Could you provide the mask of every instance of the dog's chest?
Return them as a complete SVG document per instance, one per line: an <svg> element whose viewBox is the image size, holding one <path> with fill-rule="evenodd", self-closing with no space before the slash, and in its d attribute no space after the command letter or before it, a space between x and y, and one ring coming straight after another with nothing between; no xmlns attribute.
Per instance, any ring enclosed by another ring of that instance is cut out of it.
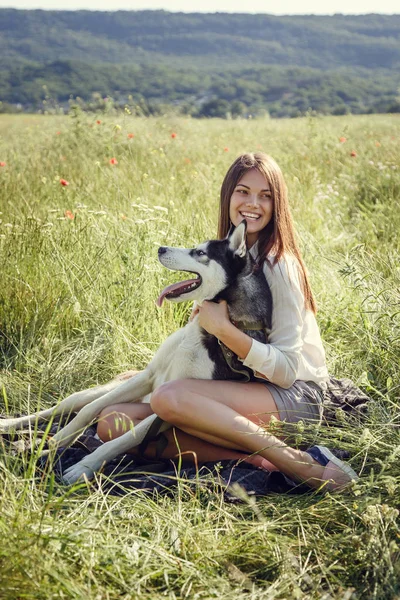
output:
<svg viewBox="0 0 400 600"><path fill-rule="evenodd" d="M180 342L176 350L176 356L171 366L171 378L175 380L175 375L180 378L185 377L189 378L208 379L212 378L214 366L204 345L202 339L198 326L193 323L183 329L183 334Z"/></svg>
<svg viewBox="0 0 400 600"><path fill-rule="evenodd" d="M156 378L156 387L164 382L183 378L212 379L214 368L214 363L210 358L206 348L203 344L199 326L195 322L191 322L168 338L160 348L153 361L154 372L157 373Z"/></svg>

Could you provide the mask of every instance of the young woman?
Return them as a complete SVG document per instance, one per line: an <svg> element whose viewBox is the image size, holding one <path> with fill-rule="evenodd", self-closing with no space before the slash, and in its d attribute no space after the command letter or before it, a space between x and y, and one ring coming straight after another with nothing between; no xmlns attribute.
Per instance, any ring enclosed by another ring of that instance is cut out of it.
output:
<svg viewBox="0 0 400 600"><path fill-rule="evenodd" d="M169 382L161 386L153 393L150 404L122 404L107 408L100 415L97 434L104 442L116 437L153 412L177 428L167 432L168 445L162 457L174 458L180 453L183 458L194 458L199 463L212 460L242 459L269 470L278 469L296 480L304 481L316 488L329 477L328 489L340 488L356 475L351 469L333 457L329 451L319 447L325 457L315 460L309 453L294 449L268 432L268 424L272 416L283 421L294 422L299 420L319 422L322 415L322 394L328 378L324 351L315 317L316 305L297 243L288 202L286 186L280 168L272 158L262 153L240 155L227 172L221 190L218 235L220 239L226 236L232 223L237 226L244 218L247 223L247 244L258 265L263 271L271 289L273 304L273 321L268 345L257 342L238 329L230 320L226 303L205 302L194 309L191 318L198 319L200 326L223 342L260 378L260 382L240 383L231 381L183 380ZM149 447L148 456L155 452Z"/></svg>

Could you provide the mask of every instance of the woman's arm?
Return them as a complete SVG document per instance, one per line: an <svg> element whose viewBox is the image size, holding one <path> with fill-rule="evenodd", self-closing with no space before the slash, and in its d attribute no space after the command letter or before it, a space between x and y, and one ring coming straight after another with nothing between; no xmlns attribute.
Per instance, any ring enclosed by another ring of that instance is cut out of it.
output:
<svg viewBox="0 0 400 600"><path fill-rule="evenodd" d="M271 267L266 264L263 269L271 291L273 308L272 317L272 326L269 336L269 344L264 344L253 339L250 350L243 363L257 373L261 373L270 381L284 388L289 388L297 378L302 355L303 345L302 335L305 315L305 302L300 277L300 273L295 258L288 256Z"/></svg>
<svg viewBox="0 0 400 600"><path fill-rule="evenodd" d="M204 301L201 306L196 307L199 315L199 325L209 333L216 337L236 354L240 359L244 359L247 355L252 345L252 339L246 334L233 325L229 318L228 307L226 301L221 301L218 303L208 301Z"/></svg>
<svg viewBox="0 0 400 600"><path fill-rule="evenodd" d="M199 313L201 326L219 339L228 347L243 361L244 365L252 369L256 375L262 377L284 388L290 388L296 379L301 358L304 299L298 269L294 259L280 260L271 270L268 266L263 270L270 286L273 302L273 310L272 327L269 337L269 343L265 344L254 340L236 328L229 320L229 315L224 302L217 304L205 301Z"/></svg>
<svg viewBox="0 0 400 600"><path fill-rule="evenodd" d="M258 377L262 377L283 388L290 388L297 378L302 359L303 345L303 329L307 321L308 336L316 343L317 364L315 369L321 366L323 361L323 351L318 328L313 314L306 314L304 303L304 296L301 283L299 270L296 259L292 257L287 257L271 267L264 265L264 274L271 290L272 298L272 326L267 344L254 340L239 331L235 331L228 317L226 321L223 314L219 314L219 319L210 329L204 328L223 342L242 360L244 365L252 370ZM312 372L314 367L312 363L308 366Z"/></svg>

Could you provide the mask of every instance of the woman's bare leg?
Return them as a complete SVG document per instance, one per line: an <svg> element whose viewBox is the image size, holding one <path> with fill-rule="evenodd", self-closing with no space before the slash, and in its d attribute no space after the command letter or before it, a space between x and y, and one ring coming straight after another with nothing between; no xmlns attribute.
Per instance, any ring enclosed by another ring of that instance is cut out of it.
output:
<svg viewBox="0 0 400 600"><path fill-rule="evenodd" d="M163 458L176 458L180 455L185 460L189 461L193 460L198 463L228 459L243 459L257 466L261 466L269 470L276 470L275 466L267 459L250 452L246 447L230 442L226 439L210 435L199 436L197 430L188 428L183 431L177 427L174 432L170 430L165 433L169 443L163 453ZM172 381L173 389L178 390L183 386L183 393L188 382L193 382L203 388L207 383L208 393L213 390L213 398L221 402L226 402L245 415L252 421L260 425L264 425L268 423L272 415L279 419L279 414L272 396L263 384L241 384L223 381L187 380ZM149 404L122 404L109 407L103 410L99 417L97 432L101 440L108 441L117 437L128 431L131 426L138 423L154 412ZM156 454L156 445L150 443L143 456L153 458ZM229 385L228 393L222 393L225 389L225 384ZM129 378L130 372L118 377ZM131 454L137 454L137 450L133 449ZM237 393L232 396L232 389Z"/></svg>
<svg viewBox="0 0 400 600"><path fill-rule="evenodd" d="M173 459L181 457L184 462L198 464L209 461L228 460L243 460L257 466L261 466L269 470L275 470L274 466L259 455L250 455L244 448L242 452L222 447L216 444L208 442L187 433L177 428L173 428L164 432L168 443L162 454L162 458ZM97 430L100 439L105 442L120 436L153 412L149 404L121 404L105 408L100 415ZM143 454L147 458L155 458L157 454L157 448L155 443L150 443ZM138 453L137 447L130 452L134 455Z"/></svg>
<svg viewBox="0 0 400 600"><path fill-rule="evenodd" d="M192 453L196 443L200 445L198 462L228 458L241 458L245 455L241 450L253 453L251 461L265 458L265 463L254 463L270 469L277 468L294 479L305 481L312 487L319 487L324 480L325 467L313 459L308 453L289 447L281 440L269 433L265 427L272 415L279 417L276 405L269 391L261 384L240 384L227 381L179 380L162 385L152 394L151 409L164 420L176 426L183 443L178 442L180 451ZM347 477L343 483L343 469L339 466L330 474L332 489L340 489L354 477ZM172 432L169 432L169 450L174 458L179 454L176 443L172 446ZM135 406L125 404L122 411L126 416L127 410ZM189 444L188 451L184 450L186 440ZM210 453L204 452L202 461L201 454L207 448ZM149 411L148 407L139 410ZM105 432L105 441L109 438ZM135 417L130 421L135 423ZM189 434L185 439L184 433Z"/></svg>
<svg viewBox="0 0 400 600"><path fill-rule="evenodd" d="M161 385L152 395L151 406L155 413L165 421L206 441L218 441L221 446L231 448L247 448L248 452L257 453L268 460L285 474L301 481L306 481L311 487L320 487L325 468L305 452L291 448L267 431L262 425L269 421L272 414L278 415L276 404L267 389L260 383L240 384L228 381L178 380Z"/></svg>

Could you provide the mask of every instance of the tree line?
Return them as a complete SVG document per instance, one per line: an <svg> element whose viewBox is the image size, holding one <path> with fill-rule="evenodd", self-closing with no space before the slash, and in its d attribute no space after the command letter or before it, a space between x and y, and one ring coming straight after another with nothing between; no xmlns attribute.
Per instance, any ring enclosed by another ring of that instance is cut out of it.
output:
<svg viewBox="0 0 400 600"><path fill-rule="evenodd" d="M323 114L332 114L388 112L399 112L398 88L400 84L400 74L393 75L385 72L363 72L346 69L324 72L318 69L270 66L205 72L183 69L175 69L152 65L96 65L73 61L56 61L46 65L22 64L4 69L0 72L0 112L36 111L67 112L71 103L78 99L83 109L97 111L109 108L111 97L114 108L124 109L127 105L130 111L145 115L158 114L171 110L196 117L236 117L269 113L273 117L294 117L303 115L310 110Z"/></svg>

